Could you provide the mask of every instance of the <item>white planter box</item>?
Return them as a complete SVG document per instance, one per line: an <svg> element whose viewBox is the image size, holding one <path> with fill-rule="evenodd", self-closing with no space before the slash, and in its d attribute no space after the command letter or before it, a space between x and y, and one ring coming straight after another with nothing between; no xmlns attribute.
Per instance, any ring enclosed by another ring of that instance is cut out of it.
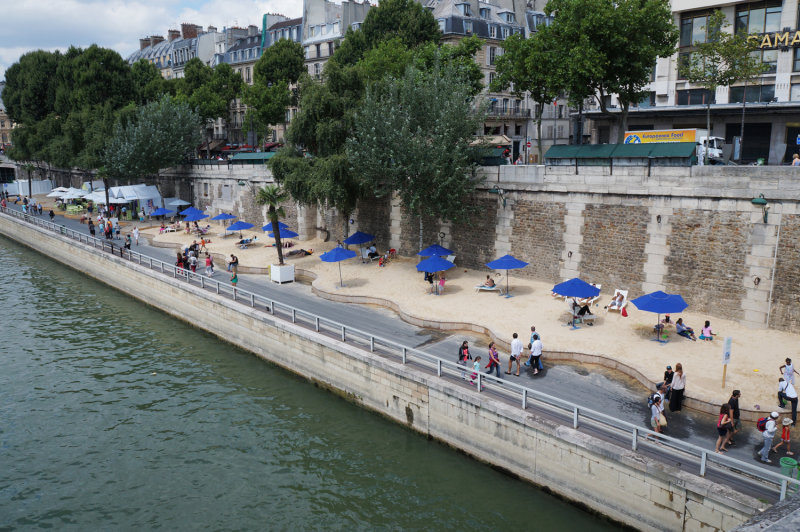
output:
<svg viewBox="0 0 800 532"><path fill-rule="evenodd" d="M271 281L279 283L292 282L295 280L295 269L294 265L284 265L282 266L274 264L270 266L270 275Z"/></svg>

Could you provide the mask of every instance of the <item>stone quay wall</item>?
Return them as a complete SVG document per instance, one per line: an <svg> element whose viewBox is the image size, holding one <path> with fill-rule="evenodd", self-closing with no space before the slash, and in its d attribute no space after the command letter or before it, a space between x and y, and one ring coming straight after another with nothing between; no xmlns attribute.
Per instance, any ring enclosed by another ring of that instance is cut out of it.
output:
<svg viewBox="0 0 800 532"><path fill-rule="evenodd" d="M459 266L485 270L485 263L508 252L531 264L515 274L555 283L575 276L602 285L609 292L617 288L628 290L631 297L658 290L682 294L693 310L740 321L750 327L796 330L800 322L800 170L792 167L713 166L684 168L662 167L587 167L523 165L482 168L482 181L470 201L468 219L453 223L424 218L422 228L424 246L437 242L453 250ZM378 249L396 248L401 255L413 255L419 250L420 226L418 217L405 213L396 198L374 198L363 201L347 220L333 209L317 208L286 202L286 221L305 239L315 237L333 241L357 230L375 234ZM254 204L256 188L274 181L266 166L186 166L165 170L149 182L159 185L163 195L178 195L211 212L230 212L253 224L266 223L266 208ZM763 209L750 201L763 195L768 202L768 215L765 223Z"/></svg>
<svg viewBox="0 0 800 532"><path fill-rule="evenodd" d="M0 214L0 233L157 308L331 390L357 404L377 412L424 435L440 440L470 455L625 524L643 530L730 530L766 508L766 504L732 489L679 470L514 407L350 345L274 317L269 314L181 282L144 267Z"/></svg>

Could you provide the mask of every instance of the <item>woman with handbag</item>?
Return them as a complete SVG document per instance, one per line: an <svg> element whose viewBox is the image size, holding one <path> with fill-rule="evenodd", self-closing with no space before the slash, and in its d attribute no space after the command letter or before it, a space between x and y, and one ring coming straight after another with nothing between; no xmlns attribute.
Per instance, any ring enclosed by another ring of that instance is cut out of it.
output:
<svg viewBox="0 0 800 532"><path fill-rule="evenodd" d="M680 411L682 407L682 403L686 382L686 378L683 371L681 362L675 365L675 370L672 381L672 387L671 385L672 392L669 404L669 408L671 412Z"/></svg>
<svg viewBox="0 0 800 532"><path fill-rule="evenodd" d="M730 405L726 402L721 405L720 411L717 424L718 438L716 442L715 451L717 453L727 452L727 448L725 446L728 442L730 432L733 428L732 419L730 415Z"/></svg>
<svg viewBox="0 0 800 532"><path fill-rule="evenodd" d="M660 433L662 432L662 419L664 419L663 414L663 405L660 396L656 394L653 399L651 407L651 426L655 432Z"/></svg>
<svg viewBox="0 0 800 532"><path fill-rule="evenodd" d="M458 364L466 367L468 361L472 359L471 355L469 351L468 341L464 340L460 348L459 349ZM466 380L466 372L462 370L462 378Z"/></svg>

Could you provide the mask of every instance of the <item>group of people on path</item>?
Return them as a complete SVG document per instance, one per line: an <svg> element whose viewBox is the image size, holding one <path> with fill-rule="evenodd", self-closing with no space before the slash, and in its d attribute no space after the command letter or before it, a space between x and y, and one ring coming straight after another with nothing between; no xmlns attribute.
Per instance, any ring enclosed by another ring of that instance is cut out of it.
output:
<svg viewBox="0 0 800 532"><path fill-rule="evenodd" d="M668 406L670 412L677 412L681 410L682 406L686 383L686 377L681 363L676 363L674 371L671 365L667 365L664 375L664 380L657 385L657 392L651 395L648 400L648 404L650 408L650 424L654 431L660 433L662 432L667 423L664 413Z"/></svg>
<svg viewBox="0 0 800 532"><path fill-rule="evenodd" d="M791 428L796 425L798 396L794 387L795 375L800 374L793 366L791 359L787 358L784 365L780 366L779 370L782 375L778 380L778 408L786 408L787 400L791 405L791 416L783 418L781 422L782 431L780 440L777 445L773 446L774 438L778 428L779 415L777 411L772 412L769 417L759 419L757 423L758 430L762 432L764 441L759 454L762 462L770 464L769 453L775 453L785 443L787 450L786 454L790 456L794 454L791 450Z"/></svg>
<svg viewBox="0 0 800 532"><path fill-rule="evenodd" d="M457 363L465 367L469 366L473 369L468 379L474 385L479 372L484 369L486 374L490 374L494 371L497 378L502 378L500 371L501 361L495 342L490 342L488 349L488 361L485 367L481 368L481 357L477 355L474 359L469 350L469 342L465 339L459 348ZM533 368L533 375L537 375L543 368L542 361L542 353L543 347L540 334L536 330L535 326L531 326L530 342L527 347L529 354L524 366ZM515 363L516 371L515 376L520 376L524 348L517 332L512 335L510 347L510 354L508 362L508 369L504 374L511 375ZM462 378L467 379L467 372L462 370Z"/></svg>

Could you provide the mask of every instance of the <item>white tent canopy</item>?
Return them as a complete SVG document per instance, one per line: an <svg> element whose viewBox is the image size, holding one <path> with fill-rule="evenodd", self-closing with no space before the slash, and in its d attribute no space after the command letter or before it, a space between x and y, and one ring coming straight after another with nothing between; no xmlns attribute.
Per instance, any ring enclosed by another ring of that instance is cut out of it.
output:
<svg viewBox="0 0 800 532"><path fill-rule="evenodd" d="M119 204L138 201L143 209L148 213L151 212L160 206L162 199L157 187L150 185L139 184L126 186L112 187L109 190L109 202Z"/></svg>
<svg viewBox="0 0 800 532"><path fill-rule="evenodd" d="M87 193L82 190L74 188L72 188L60 197L65 200L72 199L83 198Z"/></svg>

